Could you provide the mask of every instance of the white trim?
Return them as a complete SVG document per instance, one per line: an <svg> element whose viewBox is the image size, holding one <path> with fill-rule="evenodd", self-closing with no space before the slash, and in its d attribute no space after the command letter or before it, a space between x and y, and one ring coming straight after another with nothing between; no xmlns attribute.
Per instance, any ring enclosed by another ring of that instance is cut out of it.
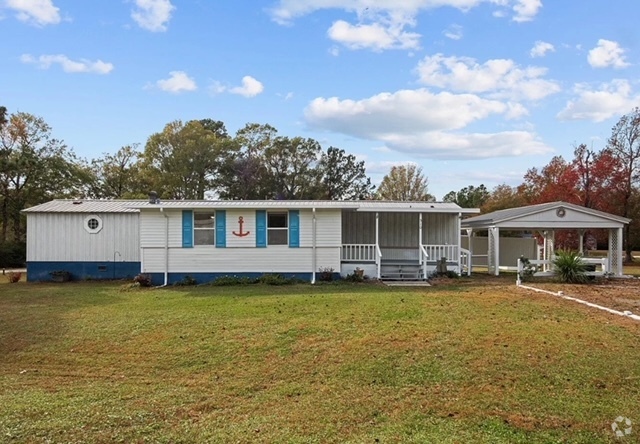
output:
<svg viewBox="0 0 640 444"><path fill-rule="evenodd" d="M89 233L92 234L97 234L102 230L103 226L103 221L99 216L95 215L89 215L84 218L83 228ZM95 227L90 227L90 224L93 224L92 220L98 223Z"/></svg>

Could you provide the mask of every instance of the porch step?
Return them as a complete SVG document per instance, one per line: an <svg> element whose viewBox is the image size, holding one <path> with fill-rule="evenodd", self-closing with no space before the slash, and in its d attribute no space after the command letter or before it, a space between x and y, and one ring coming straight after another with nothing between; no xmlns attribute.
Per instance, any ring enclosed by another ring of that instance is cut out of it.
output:
<svg viewBox="0 0 640 444"><path fill-rule="evenodd" d="M390 287L395 286L401 286L422 287L430 287L431 285L428 281L422 280L404 280L402 281L383 281L383 284Z"/></svg>
<svg viewBox="0 0 640 444"><path fill-rule="evenodd" d="M419 281L424 279L422 267L419 263L411 262L404 262L400 261L398 262L383 262L381 265L381 280L386 281Z"/></svg>

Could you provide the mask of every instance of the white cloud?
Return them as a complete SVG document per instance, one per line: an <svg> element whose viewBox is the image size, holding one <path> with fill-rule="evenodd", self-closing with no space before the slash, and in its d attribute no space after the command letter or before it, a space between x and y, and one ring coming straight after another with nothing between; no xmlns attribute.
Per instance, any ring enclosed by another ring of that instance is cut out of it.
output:
<svg viewBox="0 0 640 444"><path fill-rule="evenodd" d="M442 33L448 38L454 40L458 40L462 39L463 35L463 30L462 26L454 24L450 26Z"/></svg>
<svg viewBox="0 0 640 444"><path fill-rule="evenodd" d="M327 32L330 39L342 44L350 49L371 49L375 51L390 49L417 49L419 46L419 34L407 32L403 30L404 24L392 25L385 26L383 23L362 24L352 25L342 20L338 20L331 26Z"/></svg>
<svg viewBox="0 0 640 444"><path fill-rule="evenodd" d="M242 79L242 86L230 87L224 85L218 81L213 81L209 87L209 91L213 94L220 94L226 92L243 96L249 98L254 97L262 93L264 89L263 84L259 81L251 76L244 76ZM288 93L283 100L289 100L293 95L293 93Z"/></svg>
<svg viewBox="0 0 640 444"><path fill-rule="evenodd" d="M52 0L5 0L5 7L14 10L18 19L22 21L40 26L59 23L61 19L58 8L54 5Z"/></svg>
<svg viewBox="0 0 640 444"><path fill-rule="evenodd" d="M21 62L31 64L35 64L42 69L48 69L54 64L59 64L65 73L83 73L106 74L110 73L114 69L114 65L110 63L104 62L102 60L92 61L85 59L81 59L78 61L73 61L66 56L61 54L53 55L42 55L36 58L29 54L23 54L20 58Z"/></svg>
<svg viewBox="0 0 640 444"><path fill-rule="evenodd" d="M601 85L597 90L590 89L589 85L585 84L579 84L575 85L574 90L577 98L568 102L566 106L557 116L560 120L589 120L595 122L601 122L612 117L624 114L634 107L640 106L640 95L633 96L631 86L627 80L622 80L618 79Z"/></svg>
<svg viewBox="0 0 640 444"><path fill-rule="evenodd" d="M510 131L495 133L453 133L435 131L406 135L391 135L383 140L394 150L428 158L445 160L462 159L485 159L499 157L505 157L546 154L554 150L536 138L535 134L523 131Z"/></svg>
<svg viewBox="0 0 640 444"><path fill-rule="evenodd" d="M426 85L451 89L455 91L478 93L488 93L497 98L509 98L513 100L525 99L530 100L538 100L560 91L560 87L556 82L543 79L548 69L540 67L532 67L520 68L513 60L505 59L495 59L489 60L483 64L479 64L475 59L463 57L446 57L441 54L437 54L433 56L426 56L418 65L417 70L421 82Z"/></svg>
<svg viewBox="0 0 640 444"><path fill-rule="evenodd" d="M485 3L503 7L510 7L514 14L513 20L518 22L531 21L542 6L541 0L370 0L279 0L275 7L269 10L273 20L280 24L290 24L297 18L319 10L336 9L343 10L356 15L358 19L357 25L341 20L335 21L327 32L330 38L352 49L371 49L379 51L389 49L415 49L419 47L420 34L406 31L406 28L416 26L416 19L421 11L443 7L452 7L462 11L466 11ZM461 38L461 30L452 28L444 33L448 38L457 39Z"/></svg>
<svg viewBox="0 0 640 444"><path fill-rule="evenodd" d="M261 82L250 76L244 76L242 80L242 85L228 89L231 94L237 94L248 98L256 96L263 92L264 88L263 84Z"/></svg>
<svg viewBox="0 0 640 444"><path fill-rule="evenodd" d="M505 115L523 113L519 105L513 105L494 100L488 100L471 94L433 93L425 89L418 89L379 94L359 101L330 98L317 98L310 103L305 111L306 122L312 127L345 134L355 137L383 142L393 150L425 157L446 159L483 158L545 153L551 149L538 140L534 134L524 131L514 131L491 134L473 133L463 134L458 131L471 124L496 115Z"/></svg>
<svg viewBox="0 0 640 444"><path fill-rule="evenodd" d="M513 9L516 13L513 20L517 22L524 22L531 21L537 15L539 11L542 7L542 0L518 0L513 7Z"/></svg>
<svg viewBox="0 0 640 444"><path fill-rule="evenodd" d="M171 18L172 13L175 8L171 3L170 0L135 0L136 9L132 11L131 16L136 23L142 28L154 32L167 31L167 24Z"/></svg>
<svg viewBox="0 0 640 444"><path fill-rule="evenodd" d="M601 68L612 67L617 69L629 66L629 64L625 60L625 50L619 46L618 42L602 39L600 39L597 46L589 51L588 56L588 61L591 66L595 68Z"/></svg>
<svg viewBox="0 0 640 444"><path fill-rule="evenodd" d="M532 58L540 57L544 57L548 52L555 52L555 48L553 44L547 42L541 41L536 41L534 46L529 53Z"/></svg>
<svg viewBox="0 0 640 444"><path fill-rule="evenodd" d="M175 94L197 90L197 84L193 79L189 77L187 73L183 71L171 71L168 79L157 80L156 87L163 91Z"/></svg>
<svg viewBox="0 0 640 444"><path fill-rule="evenodd" d="M273 20L281 24L288 24L297 18L324 9L340 9L356 13L360 16L365 14L378 13L383 13L393 16L415 17L422 10L427 10L442 7L452 7L463 11L467 11L482 4L488 3L500 7L510 6L515 13L514 20L519 22L531 20L538 12L542 5L541 0L406 0L402 1L392 0L279 0L276 6L270 10Z"/></svg>

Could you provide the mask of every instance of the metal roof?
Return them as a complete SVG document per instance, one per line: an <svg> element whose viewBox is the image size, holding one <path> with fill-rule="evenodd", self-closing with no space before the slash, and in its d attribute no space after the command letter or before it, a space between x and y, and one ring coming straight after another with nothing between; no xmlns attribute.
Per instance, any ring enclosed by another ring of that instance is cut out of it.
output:
<svg viewBox="0 0 640 444"><path fill-rule="evenodd" d="M332 201L310 200L280 200L268 201L264 200L250 201L233 201L225 200L223 201L161 201L157 204L153 204L146 201L131 206L142 210L153 208L165 208L170 209L174 208L183 209L212 208L276 208L281 209L292 208L349 209L365 212L413 212L478 213L479 209L463 209L454 203L375 201Z"/></svg>
<svg viewBox="0 0 640 444"><path fill-rule="evenodd" d="M511 220L524 218L546 211L561 208L571 209L586 214L610 221L625 224L630 223L630 219L600 211L561 201L553 202L514 208L501 210L461 220L461 224L462 228L487 228L491 226L498 226Z"/></svg>
<svg viewBox="0 0 640 444"><path fill-rule="evenodd" d="M54 200L32 207L22 210L26 213L137 213L140 211L133 206L145 202L138 200Z"/></svg>
<svg viewBox="0 0 640 444"><path fill-rule="evenodd" d="M177 209L219 208L226 208L230 209L237 208L241 209L250 208L276 208L280 209L297 208L352 208L357 209L357 201L320 201L298 200L160 200L159 203L152 203L145 201L131 204L130 207L143 210L156 208Z"/></svg>
<svg viewBox="0 0 640 444"><path fill-rule="evenodd" d="M443 202L389 201L358 201L358 211L363 212L421 212L426 213L430 212L445 213L458 213L473 214L481 212L476 208L462 208L455 203Z"/></svg>
<svg viewBox="0 0 640 444"><path fill-rule="evenodd" d="M44 213L48 212L57 213L105 213L138 212L142 210L162 208L172 209L224 208L231 209L235 208L242 209L256 208L277 209L349 209L365 212L425 212L448 213L463 213L467 214L478 213L478 209L461 208L456 203L430 202L367 201L331 201L309 200L204 200L162 200L157 203L151 203L147 200L55 200L23 210L27 213Z"/></svg>

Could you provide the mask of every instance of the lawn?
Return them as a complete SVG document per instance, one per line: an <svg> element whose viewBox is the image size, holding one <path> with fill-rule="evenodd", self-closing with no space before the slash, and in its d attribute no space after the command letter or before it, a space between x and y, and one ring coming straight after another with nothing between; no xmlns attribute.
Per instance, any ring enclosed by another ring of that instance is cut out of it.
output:
<svg viewBox="0 0 640 444"><path fill-rule="evenodd" d="M593 443L640 442L640 323L561 300L516 289L511 276L502 278L464 278L430 288L389 288L378 285L329 285L198 287L122 291L122 283L0 284L0 442L69 443L85 442L234 443ZM632 435L617 440L610 425L618 415L634 420Z"/></svg>

